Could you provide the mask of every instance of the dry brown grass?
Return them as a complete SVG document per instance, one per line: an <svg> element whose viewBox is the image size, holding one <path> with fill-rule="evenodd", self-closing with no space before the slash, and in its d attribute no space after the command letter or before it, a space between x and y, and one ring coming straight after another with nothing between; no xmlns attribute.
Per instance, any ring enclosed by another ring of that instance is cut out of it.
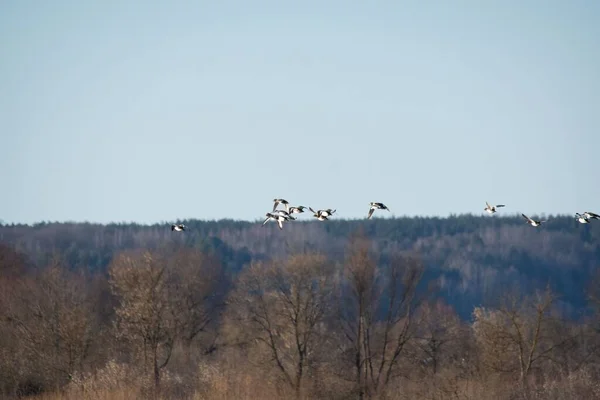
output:
<svg viewBox="0 0 600 400"><path fill-rule="evenodd" d="M112 390L108 390L96 393L90 396L82 396L81 394L73 393L57 393L45 394L31 397L28 399L35 400L104 400L128 400L141 398L139 393L136 389L122 388L123 389Z"/></svg>
<svg viewBox="0 0 600 400"><path fill-rule="evenodd" d="M165 372L162 378L162 386L161 393L157 394L153 392L153 382L150 376L137 369L111 361L106 366L95 373L76 377L63 391L30 397L31 400L134 400L143 399L164 400L171 399L204 400L210 399L221 400L229 399L242 400L248 400L259 399L270 400L295 397L284 385L278 385L277 382L261 376L251 370L247 372L239 369L235 370L229 366L221 364L219 366L204 364L200 365L194 381L186 382L179 376Z"/></svg>
<svg viewBox="0 0 600 400"><path fill-rule="evenodd" d="M116 388L106 388L86 392L70 389L60 393L46 394L27 398L31 400L130 400L147 399L165 400L169 399L202 400L252 400L256 399L267 400L294 399L295 395L284 389L284 385L277 387L267 380L259 379L251 373L231 374L217 372L210 376L210 381L199 382L199 388L179 398L167 393L156 396L135 385ZM449 385L442 379L435 381L400 381L378 399L387 400L463 400L514 400L527 399L513 382L463 380ZM564 400L595 399L600 398L600 383L593 380L588 372L582 371L559 381L553 381L534 386L528 400ZM311 399L351 398L340 393L336 396L326 395L317 397L309 395L302 396L302 399Z"/></svg>

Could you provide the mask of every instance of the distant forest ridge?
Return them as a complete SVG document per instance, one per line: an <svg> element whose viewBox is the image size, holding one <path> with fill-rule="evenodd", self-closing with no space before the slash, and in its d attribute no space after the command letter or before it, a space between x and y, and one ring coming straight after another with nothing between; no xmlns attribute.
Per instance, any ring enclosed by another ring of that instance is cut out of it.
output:
<svg viewBox="0 0 600 400"><path fill-rule="evenodd" d="M600 264L600 221L594 219L588 224L579 224L573 216L525 215L548 218L548 222L539 227L529 226L521 215L481 215L465 214L446 217L375 217L371 220L338 218L337 213L328 221L317 221L310 212L305 212L295 221L285 223L282 231L272 220L262 227L262 218L252 222L227 219L208 221L188 219L146 225L134 223L114 223L110 224L41 222L31 226L14 224L0 226L0 241L27 255L34 264L42 265L58 252L72 268L84 268L95 271L105 271L114 256L120 252L134 248L157 249L172 246L195 248L218 256L229 272L234 275L254 261L282 258L294 253L317 252L341 262L347 250L349 236L361 231L371 242L373 251L384 265L398 252L410 252L422 258L426 266L425 279L429 284L435 284L448 302L455 307L462 318L469 318L474 306L490 304L511 286L529 294L549 284L558 293L566 311L573 315L584 312L587 306L586 287ZM171 232L170 223L185 223L187 229L183 232Z"/></svg>

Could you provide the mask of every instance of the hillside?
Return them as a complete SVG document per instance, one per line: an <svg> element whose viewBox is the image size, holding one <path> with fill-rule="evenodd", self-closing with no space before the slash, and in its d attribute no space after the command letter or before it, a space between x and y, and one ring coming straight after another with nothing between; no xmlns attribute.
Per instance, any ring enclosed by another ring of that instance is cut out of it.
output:
<svg viewBox="0 0 600 400"><path fill-rule="evenodd" d="M166 246L192 247L219 256L229 273L235 274L251 261L268 259L306 251L323 253L336 260L342 259L350 235L360 229L371 239L375 250L383 260L395 251L412 251L420 255L426 264L425 280L436 283L447 301L456 308L462 318L469 318L474 306L485 304L491 305L499 295L511 286L528 293L549 283L559 295L564 309L574 316L581 312L585 302L585 289L591 275L600 264L600 220L582 226L569 216L549 216L550 221L538 229L528 226L519 215L510 217L462 215L440 218L430 217L360 220L333 219L326 222L314 221L305 214L296 221L285 225L281 232L273 222L261 227L261 221L251 222L227 220L212 221L184 220L188 230L182 233L171 232L168 224L140 225L135 224L41 223L34 225L0 225L0 242L8 244L27 255L35 263L43 265L54 251L63 255L71 268L104 271L115 254L122 250L139 248L156 249Z"/></svg>

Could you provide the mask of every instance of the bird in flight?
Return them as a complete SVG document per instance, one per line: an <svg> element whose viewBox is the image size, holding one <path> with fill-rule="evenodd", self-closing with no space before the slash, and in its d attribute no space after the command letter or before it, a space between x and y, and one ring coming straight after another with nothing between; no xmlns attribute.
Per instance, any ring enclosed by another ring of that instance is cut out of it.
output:
<svg viewBox="0 0 600 400"><path fill-rule="evenodd" d="M368 219L370 219L376 209L384 209L390 211L388 207L382 203L378 202L370 202L370 207L368 215Z"/></svg>
<svg viewBox="0 0 600 400"><path fill-rule="evenodd" d="M296 220L296 218L291 215L288 211L284 210L278 210L280 209L276 210L272 213L281 216L282 216L288 220Z"/></svg>
<svg viewBox="0 0 600 400"><path fill-rule="evenodd" d="M336 210L328 209L323 209L315 211L310 207L309 206L309 210L315 214L315 216L321 216L328 217L332 215L336 212Z"/></svg>
<svg viewBox="0 0 600 400"><path fill-rule="evenodd" d="M273 208L273 212L274 212L279 204L283 204L285 206L285 210L289 212L289 203L287 200L283 199L279 198L281 199L274 199L273 201L274 203Z"/></svg>
<svg viewBox="0 0 600 400"><path fill-rule="evenodd" d="M534 227L540 226L543 223L548 221L546 220L535 220L531 218L530 218L524 214L521 215L526 219L528 224Z"/></svg>
<svg viewBox="0 0 600 400"><path fill-rule="evenodd" d="M264 226L269 220L272 220L277 222L280 230L284 229L283 228L283 222L285 221L289 221L289 217L282 214L269 213L265 213L266 217L262 225Z"/></svg>
<svg viewBox="0 0 600 400"><path fill-rule="evenodd" d="M322 210L314 211L313 209L309 207L309 209L313 212L313 216L319 220L320 221L324 221L328 220L327 216L332 215L324 210Z"/></svg>
<svg viewBox="0 0 600 400"><path fill-rule="evenodd" d="M506 206L502 204L493 206L491 205L486 201L486 208L484 208L484 211L489 212L487 213L492 214L496 212L497 210L497 208L505 207Z"/></svg>
<svg viewBox="0 0 600 400"><path fill-rule="evenodd" d="M293 207L289 207L289 213L290 215L296 213L303 213L304 211L307 207L303 206L291 206Z"/></svg>

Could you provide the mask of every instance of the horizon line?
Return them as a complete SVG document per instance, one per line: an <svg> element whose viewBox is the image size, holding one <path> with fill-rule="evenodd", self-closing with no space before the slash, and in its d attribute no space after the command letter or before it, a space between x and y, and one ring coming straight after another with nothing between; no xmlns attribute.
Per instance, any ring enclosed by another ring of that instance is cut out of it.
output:
<svg viewBox="0 0 600 400"><path fill-rule="evenodd" d="M193 218L180 218L170 221L165 220L152 222L121 221L101 222L85 220L81 221L69 220L57 221L59 220L43 220L31 223L13 222L6 222L0 218L0 227L21 226L34 227L39 225L64 224L98 225L102 226L115 225L127 225L148 226L167 225L185 222L228 222L255 223L263 220L263 217L259 217L253 220L243 219L224 218L212 219ZM460 217L472 217L502 219L511 219L517 217L522 218L521 212L516 212L511 214L493 215L466 213L450 214L445 216L433 215L409 215L405 214L400 216L394 215L388 217L382 216L376 216L370 219L363 217L334 218L327 222L343 221L346 222L352 221L389 220L412 219L438 219L445 220ZM570 214L554 214L536 213L528 216L532 217L561 218L572 218ZM297 222L309 222L313 219L298 219Z"/></svg>

